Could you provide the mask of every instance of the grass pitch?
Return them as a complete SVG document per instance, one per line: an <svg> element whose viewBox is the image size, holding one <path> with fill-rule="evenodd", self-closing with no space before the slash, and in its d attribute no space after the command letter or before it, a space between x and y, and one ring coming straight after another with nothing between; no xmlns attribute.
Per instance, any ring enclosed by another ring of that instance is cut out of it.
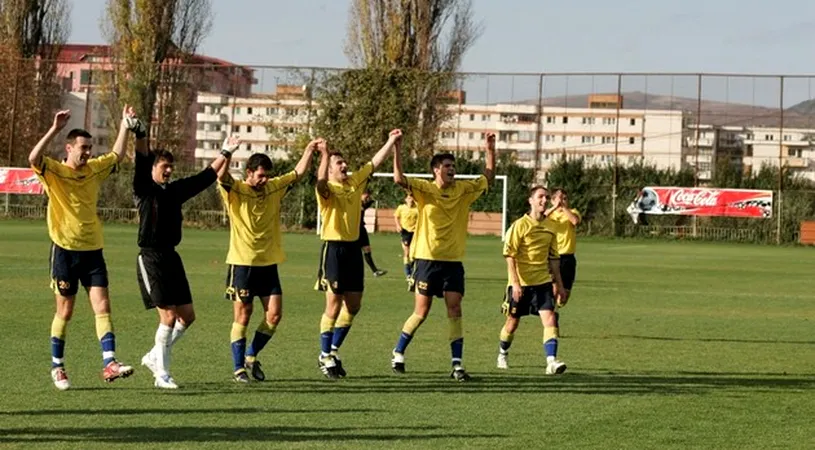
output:
<svg viewBox="0 0 815 450"><path fill-rule="evenodd" d="M147 370L139 366L134 377L107 385L100 380L101 356L89 304L82 293L67 333L66 361L73 390L56 392L49 378L49 331L53 310L47 267L49 243L44 222L0 222L0 299L4 311L0 317L0 446L58 448L197 448L531 448L813 448L815 444L815 312L812 249L700 243L582 240L578 249L578 279L570 305L563 311L560 356L570 367L562 377L544 377L540 321L526 318L516 336L507 372L494 368L502 317L499 312L506 272L496 238L470 238L466 263L467 291L464 304L465 364L475 379L466 385L449 380L449 346L443 305L437 303L406 353L408 376L398 377L389 370L390 351L413 305L402 275L398 235L372 235L375 261L391 272L381 280L367 276L364 305L341 352L349 377L334 383L324 379L316 367L323 296L312 290L320 243L314 235L287 234L284 239L289 259L280 269L284 292L284 316L279 330L261 356L269 381L241 387L232 382L229 337L232 306L222 297L228 232L187 230L180 251L191 282L198 320L174 350L173 374L183 389L173 392L157 391ZM152 345L156 323L155 313L143 310L136 281L136 227L107 225L105 235L118 358L134 366ZM249 330L259 322L257 311Z"/></svg>

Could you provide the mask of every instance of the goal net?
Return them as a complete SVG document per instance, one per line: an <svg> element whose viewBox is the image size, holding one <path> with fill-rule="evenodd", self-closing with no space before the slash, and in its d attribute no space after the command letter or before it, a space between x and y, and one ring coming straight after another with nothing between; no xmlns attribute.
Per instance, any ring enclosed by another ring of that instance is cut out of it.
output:
<svg viewBox="0 0 815 450"><path fill-rule="evenodd" d="M391 228L390 221L384 221L381 216L377 214L377 209L394 209L401 202L401 198L397 200L392 198L384 199L378 198L374 184L370 183L368 188L372 193L372 197L374 201L374 205L366 211L365 220L366 226L369 232L382 231L390 231ZM500 234L502 241L504 240L507 227L508 226L507 207L508 180L506 175L496 175L495 178L493 189L498 188L500 182L501 196L500 227ZM432 175L428 173L408 173L404 176L419 178L432 178ZM393 178L392 172L377 172L371 175L375 178ZM316 220L317 225L316 232L319 236L322 227L321 218L318 210ZM458 174L455 179L476 179L482 175L462 175ZM480 234L499 234L499 233L486 233Z"/></svg>

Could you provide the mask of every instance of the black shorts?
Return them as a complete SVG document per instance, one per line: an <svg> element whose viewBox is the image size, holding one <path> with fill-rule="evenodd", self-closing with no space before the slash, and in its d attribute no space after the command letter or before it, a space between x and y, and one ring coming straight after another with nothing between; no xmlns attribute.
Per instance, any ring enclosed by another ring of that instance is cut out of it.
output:
<svg viewBox="0 0 815 450"><path fill-rule="evenodd" d="M465 292L465 274L462 262L424 260L420 259L416 259L413 264L412 275L409 281L409 290L412 292L418 291L423 296L443 298L445 292L454 292L459 293L463 296Z"/></svg>
<svg viewBox="0 0 815 450"><path fill-rule="evenodd" d="M86 251L68 250L52 243L50 259L50 268L51 286L55 293L67 297L76 296L80 282L84 288L97 287L107 288L109 283L106 265L102 249Z"/></svg>
<svg viewBox="0 0 815 450"><path fill-rule="evenodd" d="M252 302L255 296L262 298L277 295L282 295L282 289L279 277L277 264L273 265L259 266L229 265L227 274L225 298L232 301L239 300L244 303L248 303Z"/></svg>
<svg viewBox="0 0 815 450"><path fill-rule="evenodd" d="M370 243L369 236L364 224L361 224L360 229L359 237L357 242L361 249L362 246L363 247L370 246Z"/></svg>
<svg viewBox="0 0 815 450"><path fill-rule="evenodd" d="M321 257L317 277L316 290L325 291L340 295L349 292L364 292L364 265L360 242L330 241L324 241L320 253Z"/></svg>
<svg viewBox="0 0 815 450"><path fill-rule="evenodd" d="M192 295L181 258L175 250L171 249L158 250L142 248L137 257L137 278L145 309L151 309L157 307L162 308L192 304Z"/></svg>
<svg viewBox="0 0 815 450"><path fill-rule="evenodd" d="M556 302L554 296L552 283L549 282L541 285L529 286L523 286L520 300L516 303L513 299L512 292L512 286L508 286L504 298L502 305L502 313L509 317L519 318L528 315L536 315L541 311L554 311Z"/></svg>
<svg viewBox="0 0 815 450"><path fill-rule="evenodd" d="M567 290L571 290L575 280L577 263L574 254L564 254L560 256L560 272L564 287Z"/></svg>
<svg viewBox="0 0 815 450"><path fill-rule="evenodd" d="M414 234L414 232L407 231L403 228L400 233L401 239L402 244L409 246L411 245Z"/></svg>

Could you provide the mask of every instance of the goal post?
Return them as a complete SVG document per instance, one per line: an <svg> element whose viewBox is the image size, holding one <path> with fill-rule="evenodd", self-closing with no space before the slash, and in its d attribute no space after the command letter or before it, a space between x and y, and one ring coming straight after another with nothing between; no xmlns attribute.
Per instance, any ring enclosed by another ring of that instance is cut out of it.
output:
<svg viewBox="0 0 815 450"><path fill-rule="evenodd" d="M501 231L501 240L504 241L508 223L507 209L508 195L508 180L507 175L495 175L495 181L500 181L502 185L502 192ZM406 173L405 177L424 178L432 178L433 176L428 173ZM483 175L461 174L456 174L455 179L477 179ZM372 174L372 177L381 178L389 178L394 176L391 172L377 172ZM316 224L317 222L316 232L319 236L322 227L321 218L318 209L317 213ZM349 175L353 172L348 172Z"/></svg>

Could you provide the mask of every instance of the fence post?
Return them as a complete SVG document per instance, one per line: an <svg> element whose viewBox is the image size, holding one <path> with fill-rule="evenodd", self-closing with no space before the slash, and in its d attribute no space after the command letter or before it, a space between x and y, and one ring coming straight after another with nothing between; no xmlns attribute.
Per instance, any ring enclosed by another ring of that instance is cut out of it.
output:
<svg viewBox="0 0 815 450"><path fill-rule="evenodd" d="M701 73L697 76L697 101L696 124L695 141L694 150L695 155L694 168L694 188L698 188L699 180L698 181L699 169L699 156L701 113L702 89L702 83L703 77ZM696 239L698 231L698 216L695 215L691 216L692 226L692 236Z"/></svg>
<svg viewBox="0 0 815 450"><path fill-rule="evenodd" d="M613 171L612 190L612 209L611 213L612 229L612 236L617 237L616 222L616 205L617 195L618 173L618 168L619 164L618 160L619 134L621 106L620 98L622 95L622 74L618 74L617 79L617 94L615 128L614 153Z"/></svg>
<svg viewBox="0 0 815 450"><path fill-rule="evenodd" d="M534 171L534 183L538 182L541 167L540 166L541 150L542 128L544 119L543 112L543 90L544 74L539 74L538 87L538 93L536 129L535 156L535 160L533 165Z"/></svg>
<svg viewBox="0 0 815 450"><path fill-rule="evenodd" d="M777 219L776 240L776 244L780 246L782 239L782 225L783 203L782 193L783 185L783 175L784 169L783 158L784 138L783 140L784 120L784 96L785 78L782 74L779 79L780 83L780 92L779 107L780 111L779 126L780 135L778 140L779 144L778 165L778 178L777 182L778 198L778 210Z"/></svg>

